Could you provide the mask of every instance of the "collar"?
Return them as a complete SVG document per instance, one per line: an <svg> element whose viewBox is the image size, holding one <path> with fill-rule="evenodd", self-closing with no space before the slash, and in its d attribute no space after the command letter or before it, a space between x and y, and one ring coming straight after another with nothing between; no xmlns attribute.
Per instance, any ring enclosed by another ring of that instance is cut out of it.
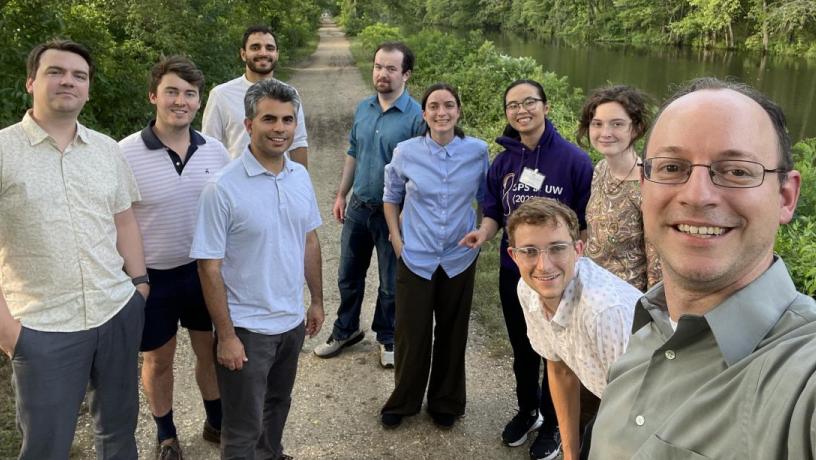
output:
<svg viewBox="0 0 816 460"><path fill-rule="evenodd" d="M584 262L585 258L581 257L576 262L573 279L568 284L563 293L557 309L550 322L557 324L563 329L569 328L573 316L573 312L580 297L583 284L582 275L585 271L589 270L589 266Z"/></svg>
<svg viewBox="0 0 816 460"><path fill-rule="evenodd" d="M757 347L763 338L768 334L797 295L796 289L781 258L776 256L770 268L748 285L733 294L702 317L711 331L726 362L730 366L750 355ZM664 289L662 281L640 299L636 308L633 323L633 332L652 321L656 323L667 338L673 334L669 323ZM678 332L683 328L683 324L687 319L699 323L701 318L693 315L685 315L680 318Z"/></svg>
<svg viewBox="0 0 816 460"><path fill-rule="evenodd" d="M406 112L411 102L411 98L407 88L404 88L402 93L386 111L386 112L392 109L396 109L402 112ZM377 94L374 94L369 101L369 104L376 107L381 110Z"/></svg>
<svg viewBox="0 0 816 460"><path fill-rule="evenodd" d="M156 135L153 129L157 120L153 119L148 124L141 132L141 137L146 147L150 150L166 149L166 147ZM206 140L190 126L189 128L190 134L190 142L198 146L205 144Z"/></svg>
<svg viewBox="0 0 816 460"><path fill-rule="evenodd" d="M251 177L262 175L267 175L279 178L282 178L294 171L294 168L289 159L284 156L284 165L280 173L276 175L270 172L264 168L250 151L248 145L244 150L240 157L240 159L248 176Z"/></svg>
<svg viewBox="0 0 816 460"><path fill-rule="evenodd" d="M424 141L430 153L434 156L452 156L456 147L462 140L462 139L455 135L451 142L443 146L438 143L431 137L430 133L427 133L424 137Z"/></svg>
<svg viewBox="0 0 816 460"><path fill-rule="evenodd" d="M26 110L26 112L22 120L21 125L25 135L32 146L39 144L47 139L51 138L49 134L35 121L31 114L33 109ZM77 121L76 124L76 134L74 142L78 139L84 143L89 145L90 141L89 130Z"/></svg>

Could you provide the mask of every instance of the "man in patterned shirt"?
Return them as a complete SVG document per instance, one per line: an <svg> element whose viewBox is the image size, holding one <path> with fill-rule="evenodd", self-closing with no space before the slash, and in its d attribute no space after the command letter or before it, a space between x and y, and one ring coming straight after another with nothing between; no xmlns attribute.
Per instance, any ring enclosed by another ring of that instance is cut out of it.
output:
<svg viewBox="0 0 816 460"><path fill-rule="evenodd" d="M577 459L581 450L579 422L583 414L585 427L597 412L598 400L604 391L608 367L625 351L631 327L634 306L642 292L583 256L584 243L579 237L579 225L575 212L558 201L546 198L534 198L521 205L508 219L509 253L520 269L521 277L517 289L527 325L527 331L532 347L547 360L549 383L561 435L565 460ZM594 395L582 395L581 384ZM588 453L588 445L584 445L581 459ZM582 396L586 396L582 411Z"/></svg>

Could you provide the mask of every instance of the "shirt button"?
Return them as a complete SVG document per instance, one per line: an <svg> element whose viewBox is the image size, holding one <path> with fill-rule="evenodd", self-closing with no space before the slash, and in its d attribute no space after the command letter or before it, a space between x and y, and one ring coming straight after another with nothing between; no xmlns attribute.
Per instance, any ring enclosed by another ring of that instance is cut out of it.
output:
<svg viewBox="0 0 816 460"><path fill-rule="evenodd" d="M645 422L645 418L641 415L639 415L635 417L635 423L639 426L643 426Z"/></svg>
<svg viewBox="0 0 816 460"><path fill-rule="evenodd" d="M182 164L180 162L176 162L176 166L180 166Z"/></svg>
<svg viewBox="0 0 816 460"><path fill-rule="evenodd" d="M674 351L672 350L668 350L665 352L665 356L668 360L672 360L675 359L676 356Z"/></svg>

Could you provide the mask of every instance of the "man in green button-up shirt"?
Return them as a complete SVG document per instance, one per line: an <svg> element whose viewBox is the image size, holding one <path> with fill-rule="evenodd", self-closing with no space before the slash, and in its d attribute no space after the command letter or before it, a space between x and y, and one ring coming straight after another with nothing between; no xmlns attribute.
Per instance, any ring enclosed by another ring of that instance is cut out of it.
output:
<svg viewBox="0 0 816 460"><path fill-rule="evenodd" d="M802 179L794 167L781 108L747 86L701 78L676 94L662 110L649 137L643 163L642 206L646 236L655 246L663 262L663 281L637 303L628 351L613 365L593 433L591 459L813 458L816 441L811 427L816 406L816 334L816 304L813 299L797 292L782 260L772 253L778 226L792 220Z"/></svg>

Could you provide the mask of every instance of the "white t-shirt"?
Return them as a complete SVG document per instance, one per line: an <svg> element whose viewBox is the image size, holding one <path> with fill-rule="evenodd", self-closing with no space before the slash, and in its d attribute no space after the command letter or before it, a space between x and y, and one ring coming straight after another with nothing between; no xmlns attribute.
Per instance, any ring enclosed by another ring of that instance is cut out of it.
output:
<svg viewBox="0 0 816 460"><path fill-rule="evenodd" d="M575 276L565 290L555 314L550 319L541 304L540 296L520 278L517 291L527 325L527 333L534 350L548 360L563 361L576 375L584 386L600 398L605 388L608 370L617 358L625 351L631 331L634 308L642 293L631 285L596 264L589 258L581 257L576 264Z"/></svg>
<svg viewBox="0 0 816 460"><path fill-rule="evenodd" d="M250 140L244 124L245 115L244 100L247 90L253 84L243 75L232 80L214 87L210 92L203 114L202 125L202 133L214 137L223 143L233 159L241 155ZM287 152L300 147L307 147L307 134L302 101L297 111L297 125L293 142Z"/></svg>

